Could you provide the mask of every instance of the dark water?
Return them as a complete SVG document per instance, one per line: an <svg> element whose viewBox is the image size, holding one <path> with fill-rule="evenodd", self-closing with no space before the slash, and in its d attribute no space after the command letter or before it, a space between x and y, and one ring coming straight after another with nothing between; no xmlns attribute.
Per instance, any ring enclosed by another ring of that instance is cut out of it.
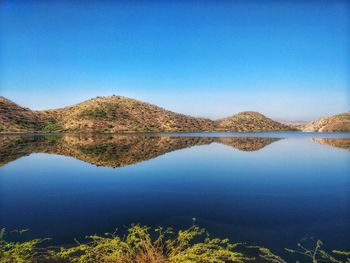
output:
<svg viewBox="0 0 350 263"><path fill-rule="evenodd" d="M0 136L0 226L10 229L30 228L25 238L42 237L51 237L56 244L72 243L74 238L81 238L88 234L109 232L136 222L152 226L173 226L180 229L190 226L194 217L199 225L207 228L212 235L269 247L278 252L282 252L284 247L294 247L302 238L313 237L322 239L328 249L350 250L350 134L255 133L251 134L203 133L199 134L143 135L102 135L26 136L4 135Z"/></svg>

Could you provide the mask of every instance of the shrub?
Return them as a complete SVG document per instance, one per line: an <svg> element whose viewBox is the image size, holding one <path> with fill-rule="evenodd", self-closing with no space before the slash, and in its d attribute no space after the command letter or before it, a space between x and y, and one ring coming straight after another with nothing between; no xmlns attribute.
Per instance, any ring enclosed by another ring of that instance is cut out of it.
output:
<svg viewBox="0 0 350 263"><path fill-rule="evenodd" d="M47 123L49 124L45 125L43 130L47 132L54 132L62 130L62 127L57 123Z"/></svg>
<svg viewBox="0 0 350 263"><path fill-rule="evenodd" d="M0 263L21 263L38 262L40 255L40 251L37 246L45 240L40 239L36 239L28 241L22 242L13 242L5 241L4 237L5 237L6 232L4 228L0 230ZM22 233L27 230L21 230L23 231L18 231L18 233Z"/></svg>
<svg viewBox="0 0 350 263"><path fill-rule="evenodd" d="M287 263L287 261L274 254L267 248L236 243L230 243L228 239L210 238L208 233L204 229L194 225L188 229L175 232L170 228L160 228L152 229L145 226L133 225L128 230L126 235L123 238L115 233L107 233L103 235L93 235L87 237L87 242L83 243L76 242L76 244L69 247L51 247L45 248L40 245L44 240L38 239L22 242L9 242L4 240L5 232L4 228L0 232L0 263L55 262L90 263L100 262L101 263L222 263L245 262L255 259L250 256L249 257L238 251L238 246L242 246L243 250L247 253L247 249L253 249L253 253L260 257L259 263L262 259L267 262L282 263ZM286 249L288 252L298 254L303 262L317 263L318 262L332 262L337 263L346 262L350 262L350 252L333 250L332 255L321 249L322 241L317 241L314 247L309 249L298 243L298 250Z"/></svg>
<svg viewBox="0 0 350 263"><path fill-rule="evenodd" d="M81 112L80 117L94 118L97 119L108 119L108 115L107 112L101 109L97 108L90 108Z"/></svg>
<svg viewBox="0 0 350 263"><path fill-rule="evenodd" d="M210 239L204 230L197 226L193 226L186 230L175 233L169 227L168 229L158 228L153 231L148 227L135 225L129 229L125 238L122 238L115 234L107 234L104 236L89 236L90 242L83 244L77 244L76 246L66 249L62 248L57 254L58 258L69 260L69 262L86 263L98 262L129 263L187 263L196 262L208 263L215 262L219 263L232 262L244 262L245 257L240 253L234 251L235 244L231 244L228 240ZM201 239L201 242L194 242L194 239ZM152 234L157 234L152 239Z"/></svg>

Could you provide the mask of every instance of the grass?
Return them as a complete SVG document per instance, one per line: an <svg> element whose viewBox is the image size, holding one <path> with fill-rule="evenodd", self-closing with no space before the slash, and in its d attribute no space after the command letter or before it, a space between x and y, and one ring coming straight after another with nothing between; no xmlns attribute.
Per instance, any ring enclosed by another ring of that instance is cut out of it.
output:
<svg viewBox="0 0 350 263"><path fill-rule="evenodd" d="M274 254L267 248L256 246L249 246L239 243L232 243L227 239L211 238L208 233L204 229L194 225L188 229L175 232L170 228L159 228L153 229L145 226L133 225L128 230L126 235L121 236L116 233L107 233L103 235L94 235L86 237L85 242L81 243L77 241L75 244L69 247L43 247L44 239L37 239L21 242L10 242L5 240L5 231L3 228L0 233L0 263L53 262L92 263L98 262L101 263L226 263L254 261L257 259L261 262L288 263L281 257ZM321 249L322 242L318 240L313 248L309 249L300 244L296 250L286 249L290 253L296 254L301 258L301 262L332 262L337 263L346 262L350 262L350 252L339 251L337 250L332 251L332 255ZM255 251L249 255L256 254L256 259L241 252L253 249Z"/></svg>

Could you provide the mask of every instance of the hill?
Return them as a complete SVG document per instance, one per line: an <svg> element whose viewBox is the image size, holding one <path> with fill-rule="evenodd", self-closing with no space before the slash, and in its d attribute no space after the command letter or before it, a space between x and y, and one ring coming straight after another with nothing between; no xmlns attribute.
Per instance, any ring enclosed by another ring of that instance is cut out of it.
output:
<svg viewBox="0 0 350 263"><path fill-rule="evenodd" d="M173 112L157 106L148 103L125 97L117 96L112 96L108 97L99 97L68 107L57 109L42 111L31 111L30 109L22 107L2 97L0 101L0 131L5 132L31 132L35 131L54 132L179 132L224 131L250 132L259 131L277 131L294 130L291 127L272 120L257 112L243 112L224 119L213 121L209 119L199 118Z"/></svg>
<svg viewBox="0 0 350 263"><path fill-rule="evenodd" d="M22 107L15 103L1 96L0 97L0 132L7 131L15 132L32 131L43 130L46 124L50 122L50 121L54 121L50 116L44 113L40 112L36 112L31 110L27 108Z"/></svg>
<svg viewBox="0 0 350 263"><path fill-rule="evenodd" d="M80 131L123 132L156 132L167 131L171 132L184 131L208 131L213 129L213 125L211 120L202 118L196 118L189 116L172 112L151 104L128 98L119 96L113 96L109 97L98 97L73 106L55 110L51 110L44 112L55 118L58 125L67 131Z"/></svg>
<svg viewBox="0 0 350 263"><path fill-rule="evenodd" d="M344 113L335 115L328 117L321 118L315 121L308 123L301 127L301 129L305 132L350 132L350 112L346 112L348 113Z"/></svg>
<svg viewBox="0 0 350 263"><path fill-rule="evenodd" d="M267 117L257 112L249 111L241 112L235 115L215 121L216 130L225 131L243 132L264 131L280 131L295 130L287 125L282 124Z"/></svg>

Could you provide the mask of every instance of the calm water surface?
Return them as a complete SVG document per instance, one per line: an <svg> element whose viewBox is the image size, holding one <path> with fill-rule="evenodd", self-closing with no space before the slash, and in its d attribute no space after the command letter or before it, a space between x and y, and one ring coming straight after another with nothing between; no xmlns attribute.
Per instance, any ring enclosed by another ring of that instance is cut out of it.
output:
<svg viewBox="0 0 350 263"><path fill-rule="evenodd" d="M189 227L195 217L196 223L207 228L212 235L269 247L278 252L282 252L284 247L295 247L300 240L306 237L322 238L327 249L350 250L350 134L296 133L265 133L243 134L221 133L192 134L116 135L63 135L37 136L1 135L0 140L0 227L11 229L30 228L25 238L42 237L51 237L56 244L71 244L74 238L81 238L89 234L109 232L132 223L138 223L154 226L173 226L177 228Z"/></svg>

